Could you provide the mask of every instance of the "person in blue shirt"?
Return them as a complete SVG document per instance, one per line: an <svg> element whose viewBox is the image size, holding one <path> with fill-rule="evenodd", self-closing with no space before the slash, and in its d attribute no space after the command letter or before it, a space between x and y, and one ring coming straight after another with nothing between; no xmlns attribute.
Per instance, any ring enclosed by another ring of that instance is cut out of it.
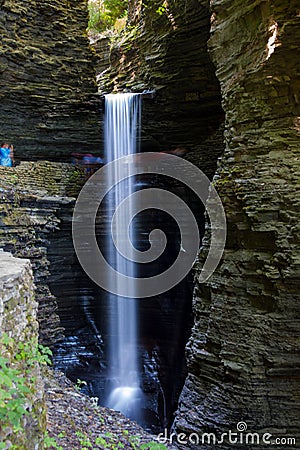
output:
<svg viewBox="0 0 300 450"><path fill-rule="evenodd" d="M12 167L12 157L11 159L12 150L8 144L4 142L2 144L1 142L0 153L0 165L8 167Z"/></svg>

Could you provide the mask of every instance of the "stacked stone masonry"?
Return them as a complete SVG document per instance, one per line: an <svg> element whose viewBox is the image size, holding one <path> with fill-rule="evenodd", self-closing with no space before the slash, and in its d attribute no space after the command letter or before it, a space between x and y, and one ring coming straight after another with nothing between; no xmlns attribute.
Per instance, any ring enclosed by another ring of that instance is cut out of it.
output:
<svg viewBox="0 0 300 450"><path fill-rule="evenodd" d="M38 333L37 310L37 304L34 297L34 289L32 271L30 261L26 259L15 258L9 253L0 251L0 338L5 334L12 338L15 344L14 352L18 353L18 346L33 341L37 341ZM17 444L17 448L35 449L42 448L42 444L45 427L45 415L44 388L38 364L28 375L28 367L22 359L17 368L25 379L30 376L34 381L33 389L26 393L26 408L29 414L25 416L22 422L23 429L20 433L12 432L12 427L4 427L2 422L0 429L0 440L2 444L7 443L9 449L9 444ZM15 361L15 355L7 351L1 341L1 357L7 357L11 360Z"/></svg>

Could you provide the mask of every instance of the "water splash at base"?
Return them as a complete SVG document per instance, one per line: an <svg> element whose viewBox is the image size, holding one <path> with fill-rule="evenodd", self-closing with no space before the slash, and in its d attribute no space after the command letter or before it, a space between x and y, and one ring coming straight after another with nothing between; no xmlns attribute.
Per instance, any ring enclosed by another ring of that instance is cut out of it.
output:
<svg viewBox="0 0 300 450"><path fill-rule="evenodd" d="M109 397L107 402L107 406L113 409L121 412L127 416L132 417L133 415L136 420L140 415L140 413L143 401L143 394L142 390L138 387L126 386L120 386L112 391Z"/></svg>

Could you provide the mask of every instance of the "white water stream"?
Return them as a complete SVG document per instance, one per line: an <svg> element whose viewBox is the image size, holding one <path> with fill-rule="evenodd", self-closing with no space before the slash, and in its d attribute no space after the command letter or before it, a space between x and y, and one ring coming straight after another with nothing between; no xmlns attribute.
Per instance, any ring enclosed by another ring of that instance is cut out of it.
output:
<svg viewBox="0 0 300 450"><path fill-rule="evenodd" d="M110 294L110 318L109 367L109 386L107 394L106 406L122 412L126 415L137 420L140 416L140 411L142 403L142 393L139 379L137 341L138 326L137 321L137 300L133 298L124 298ZM105 121L104 125L105 139L105 157L108 162L137 152L137 138L140 128L141 106L141 96L137 94L129 94L111 94L105 96ZM112 240L109 240L108 251L110 262L115 268L117 272L125 274L132 278L136 276L134 264L117 252ZM108 209L111 215L123 199L133 194L133 177L129 178L124 182L117 184L108 197ZM118 246L122 239L128 240L128 235L126 227L126 220L125 216L119 216L116 221L116 245ZM118 174L110 173L107 182L109 186L112 179L118 178ZM130 232L130 238L134 244L134 228ZM132 202L127 213L130 218L133 207ZM111 235L110 223L106 234ZM130 166L127 170L130 177ZM130 260L130 250L128 254Z"/></svg>

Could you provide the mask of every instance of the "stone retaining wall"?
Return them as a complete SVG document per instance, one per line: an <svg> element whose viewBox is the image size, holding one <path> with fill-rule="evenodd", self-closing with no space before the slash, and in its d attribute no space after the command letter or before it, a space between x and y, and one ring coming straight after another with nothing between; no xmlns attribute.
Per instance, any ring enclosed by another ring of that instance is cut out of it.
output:
<svg viewBox="0 0 300 450"><path fill-rule="evenodd" d="M38 333L37 310L38 305L34 298L34 288L32 271L30 261L26 259L15 258L9 253L0 251L0 337L5 333L14 340L14 346L8 350L0 343L1 351L1 355L7 357L15 362L15 357L18 352L21 345L33 341L37 341ZM42 448L43 435L45 430L45 416L44 389L39 367L37 364L28 374L28 367L25 360L20 360L17 367L24 379L35 378L30 383L31 387L30 392L26 393L26 408L29 413L22 422L24 427L23 431L16 433L11 430L4 427L0 427L0 441L11 442L18 445L18 448L35 449Z"/></svg>

